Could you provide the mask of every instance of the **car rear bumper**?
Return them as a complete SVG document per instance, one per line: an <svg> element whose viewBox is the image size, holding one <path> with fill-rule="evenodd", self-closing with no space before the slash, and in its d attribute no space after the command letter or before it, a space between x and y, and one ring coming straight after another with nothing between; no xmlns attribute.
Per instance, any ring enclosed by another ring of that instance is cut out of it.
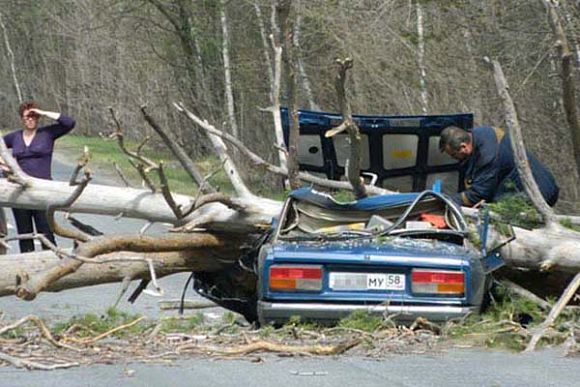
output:
<svg viewBox="0 0 580 387"><path fill-rule="evenodd" d="M477 313L479 308L474 306L449 306L445 305L433 306L411 305L371 305L349 304L305 303L283 303L260 301L258 303L258 312L261 322L266 323L274 322L278 323L287 321L292 316L299 316L303 319L308 320L320 320L318 321L338 320L347 316L351 313L358 310L365 311L370 313L394 315L395 319L400 322L412 322L419 317L423 317L431 321L438 322L446 321L450 319L463 317L471 313Z"/></svg>

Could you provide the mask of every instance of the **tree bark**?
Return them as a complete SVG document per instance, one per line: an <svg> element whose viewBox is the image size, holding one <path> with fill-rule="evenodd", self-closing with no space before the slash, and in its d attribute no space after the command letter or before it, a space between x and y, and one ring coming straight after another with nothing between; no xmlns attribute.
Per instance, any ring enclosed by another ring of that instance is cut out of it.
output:
<svg viewBox="0 0 580 387"><path fill-rule="evenodd" d="M312 90L308 76L305 69L304 62L301 57L300 42L300 32L302 17L298 14L296 18L296 23L294 27L293 39L293 43L296 49L297 59L297 65L300 81L301 86L306 98L310 110L320 110L320 107L316 103L313 96Z"/></svg>
<svg viewBox="0 0 580 387"><path fill-rule="evenodd" d="M199 260L223 259L233 263L243 253L240 247L247 236L236 238L235 234L224 235L204 233L194 234L170 234L158 237L128 235L106 236L99 237L79 245L72 253L75 257L65 257L56 264L44 270L31 275L27 273L20 273L17 277L16 296L28 300L32 300L40 293L62 278L76 272L82 265L92 264L85 262L101 255L122 251L148 253L167 253L186 252Z"/></svg>
<svg viewBox="0 0 580 387"><path fill-rule="evenodd" d="M335 88L337 95L343 121L338 127L325 133L327 137L333 136L344 130L348 133L350 144L350 156L345 167L345 173L349 182L352 185L354 194L357 199L364 198L367 194L363 180L360 176L361 166L361 137L359 129L352 117L351 105L347 95L347 88L346 84L348 71L353 65L353 60L350 58L338 59L336 61L338 69L335 81Z"/></svg>
<svg viewBox="0 0 580 387"><path fill-rule="evenodd" d="M558 55L561 61L561 70L563 103L569 130L572 136L574 152L578 173L580 173L580 121L578 116L574 76L573 56L564 30L562 26L561 20L556 10L557 4L552 0L541 0L547 11L549 23L552 29L555 41L554 45L558 51Z"/></svg>
<svg viewBox="0 0 580 387"><path fill-rule="evenodd" d="M420 73L420 85L421 105L423 114L427 114L428 110L428 98L426 77L426 68L424 60L425 54L425 44L423 31L424 31L423 13L421 5L418 0L416 3L417 31L418 43L417 55L417 59Z"/></svg>
<svg viewBox="0 0 580 387"><path fill-rule="evenodd" d="M226 108L228 119L232 134L235 138L240 138L240 134L238 128L235 115L234 100L231 72L229 48L230 41L227 16L225 6L226 8L226 1L222 0L220 4L220 11L222 30L222 53L224 69L225 89Z"/></svg>
<svg viewBox="0 0 580 387"><path fill-rule="evenodd" d="M298 155L299 139L299 125L297 84L296 75L297 77L296 52L293 42L294 20L295 14L292 2L289 0L279 0L277 8L278 18L281 25L282 42L284 49L283 53L284 65L287 83L289 127L288 146L288 160L287 158L289 184L292 189L296 189L300 187L302 182L298 179L299 169Z"/></svg>
<svg viewBox="0 0 580 387"><path fill-rule="evenodd" d="M23 102L22 94L19 81L16 72L15 59L14 54L11 47L7 29L3 19L2 13L0 13L0 25L3 31L3 34L5 46L7 52L7 56L9 61L13 84L16 95L19 103Z"/></svg>
<svg viewBox="0 0 580 387"><path fill-rule="evenodd" d="M247 209L242 213L231 209L220 203L212 203L197 209L182 219L178 220L161 193L153 193L148 190L89 184L71 207L66 210L70 212L86 213L144 219L154 222L160 222L181 225L195 220L198 227L210 226L215 230L245 230L250 231L262 228L271 221L272 217L277 215L281 207L281 202L253 196L247 200L237 199L247 204ZM29 178L30 185L24 190L21 185L0 178L0 206L36 209L45 209L58 198L66 198L71 196L75 189L69 183ZM184 208L189 208L195 203L194 198L183 195L173 195L174 202Z"/></svg>
<svg viewBox="0 0 580 387"><path fill-rule="evenodd" d="M145 104L140 107L143 116L147 122L161 138L162 140L176 157L195 183L196 183L201 191L205 193L212 193L217 191L210 185L205 183L203 176L194 163L177 141L172 134L161 127L157 123L147 111Z"/></svg>
<svg viewBox="0 0 580 387"><path fill-rule="evenodd" d="M269 97L270 106L266 110L272 113L276 142L276 146L278 150L279 166L286 171L288 167L281 117L280 104L281 72L282 50L279 40L279 29L276 22L276 7L272 2L272 8L271 27L272 33L270 36L271 47L274 54L273 63L270 58L268 40L266 36L260 5L254 2L254 6L260 30L263 46L263 52L270 86Z"/></svg>
<svg viewBox="0 0 580 387"><path fill-rule="evenodd" d="M220 137L212 134L208 132L208 136L214 148L214 150L218 156L237 194L242 197L252 197L253 195L244 182L239 172L237 167L227 152L227 147ZM186 116L195 123L203 128L202 122L181 104L174 104L177 110Z"/></svg>
<svg viewBox="0 0 580 387"><path fill-rule="evenodd" d="M109 283L120 282L127 278L133 280L150 279L150 271L148 266L142 259L151 259L158 278L181 272L198 271L216 271L228 265L226 262L199 252L185 252L153 253L142 254L122 252L104 255L96 258L94 264L83 264L77 271L59 279L45 288L44 292L58 292L63 290ZM54 253L50 251L32 253L7 255L0 260L0 296L14 295L18 285L17 278L37 275L59 265L61 259ZM105 260L119 260L106 263L97 263Z"/></svg>
<svg viewBox="0 0 580 387"><path fill-rule="evenodd" d="M511 146L513 151L516 167L526 193L535 207L544 218L548 225L556 223L555 215L552 209L546 202L534 179L528 160L521 130L513 101L508 91L508 86L501 67L498 61L494 60L492 62L494 77L497 89L504 108L505 119L510 135Z"/></svg>

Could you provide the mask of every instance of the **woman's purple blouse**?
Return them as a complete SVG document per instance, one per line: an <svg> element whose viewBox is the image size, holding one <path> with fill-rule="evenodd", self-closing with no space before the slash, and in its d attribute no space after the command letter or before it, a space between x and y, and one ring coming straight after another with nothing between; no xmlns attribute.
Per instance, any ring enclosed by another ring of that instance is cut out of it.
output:
<svg viewBox="0 0 580 387"><path fill-rule="evenodd" d="M51 166L54 143L55 140L71 131L75 127L75 122L73 118L61 115L55 124L50 125L38 128L34 137L29 146L26 146L23 139L23 130L14 131L4 136L4 140L8 148L12 148L13 155L24 172L29 175L38 178L51 180Z"/></svg>

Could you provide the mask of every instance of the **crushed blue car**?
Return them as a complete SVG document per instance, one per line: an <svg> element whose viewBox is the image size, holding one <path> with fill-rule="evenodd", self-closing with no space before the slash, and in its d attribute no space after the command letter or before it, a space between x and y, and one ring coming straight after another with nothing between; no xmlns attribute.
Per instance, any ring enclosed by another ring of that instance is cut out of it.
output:
<svg viewBox="0 0 580 387"><path fill-rule="evenodd" d="M479 220L478 248L469 241L465 219L444 194L457 192L461 175L457 161L440 152L438 146L440 133L446 126L453 125L469 130L473 124L473 115L469 113L411 116L352 116L361 131L362 155L362 174L368 183L404 193L371 197L349 203L339 203L326 194L307 187L291 192L269 232L257 238L237 265L218 273L194 273L194 289L200 294L231 310L241 313L250 321L258 321L262 324L283 323L295 315L305 320L334 321L354 311L361 310L388 315L404 323L422 316L432 321L443 321L481 311L490 282L490 273L503 264L497 246L491 250L486 247L488 218ZM342 179L350 146L344 133L328 139L324 133L341 123L341 116L335 113L300 110L299 115L299 145L298 158L301 170L331 179ZM289 125L287 108L282 110L283 127L287 142Z"/></svg>
<svg viewBox="0 0 580 387"><path fill-rule="evenodd" d="M302 320L335 321L357 310L388 315L401 322L411 322L420 316L433 321L443 321L477 312L481 309L489 282L489 269L486 256L469 244L467 225L460 211L442 194L432 191L376 196L348 203L338 203L330 196L310 188L304 188L292 192L285 204L275 230L268 241L262 247L259 254L259 275L257 313L261 324L282 323L294 316L299 316Z"/></svg>

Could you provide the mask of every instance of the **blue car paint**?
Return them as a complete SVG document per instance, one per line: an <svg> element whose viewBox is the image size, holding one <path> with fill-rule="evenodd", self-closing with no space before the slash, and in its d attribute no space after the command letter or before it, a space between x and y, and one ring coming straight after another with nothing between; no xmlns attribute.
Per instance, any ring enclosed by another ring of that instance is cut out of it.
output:
<svg viewBox="0 0 580 387"><path fill-rule="evenodd" d="M338 202L329 195L323 192L316 191L310 187L304 187L295 190L289 193L289 197L298 200L311 203L327 209L338 210L343 210L372 211L394 206L409 205L420 195L415 192L409 193L398 193L394 194L373 196L350 202Z"/></svg>
<svg viewBox="0 0 580 387"><path fill-rule="evenodd" d="M480 277L481 266L478 262L478 256L461 247L443 242L427 243L410 240L400 240L395 243L389 240L382 243L370 242L362 243L352 242L317 244L289 243L285 242L279 243L274 247L268 245L261 254L265 254L264 263L261 272L263 276L261 292L263 300L296 301L314 301L383 302L387 299L391 302L396 303L477 305L481 302L472 289L481 287L479 283L471 284L474 278L472 270L478 271L475 277ZM323 266L323 286L321 291L278 292L269 290L269 267L281 264L310 264ZM404 291L361 290L357 291L338 291L330 289L328 282L328 273L332 271L365 272L386 272L391 273L405 274L406 284ZM465 274L466 291L462 297L443 295L413 295L411 291L411 272L413 268L452 270L462 270Z"/></svg>

